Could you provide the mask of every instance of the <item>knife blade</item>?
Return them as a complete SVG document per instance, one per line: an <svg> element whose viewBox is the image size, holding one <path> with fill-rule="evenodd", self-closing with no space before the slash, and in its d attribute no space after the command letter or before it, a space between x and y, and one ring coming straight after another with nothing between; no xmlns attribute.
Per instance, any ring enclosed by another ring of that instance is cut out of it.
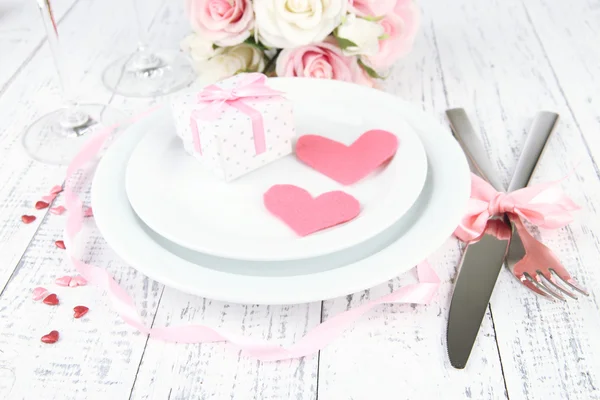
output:
<svg viewBox="0 0 600 400"><path fill-rule="evenodd" d="M460 269L453 293L449 312L447 330L447 345L448 355L452 366L461 369L465 367L471 352L501 269L511 245L511 240L501 240L489 235L484 235L481 240L465 247L460 263ZM514 190L527 186L558 118L557 113L541 112L534 119L518 162L509 190ZM453 132L468 158L473 172L485 179L498 191L505 191L475 133L464 110L459 108L446 111ZM503 222L510 226L510 222L505 214Z"/></svg>

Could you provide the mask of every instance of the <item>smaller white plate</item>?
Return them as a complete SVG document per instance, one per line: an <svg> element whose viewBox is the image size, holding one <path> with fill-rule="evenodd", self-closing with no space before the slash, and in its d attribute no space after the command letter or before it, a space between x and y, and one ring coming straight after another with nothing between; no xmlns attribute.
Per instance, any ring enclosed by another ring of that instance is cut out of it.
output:
<svg viewBox="0 0 600 400"><path fill-rule="evenodd" d="M227 259L196 252L174 244L148 228L138 217L130 206L125 189L125 171L129 158L143 136L165 118L169 111L166 107L137 122L125 130L109 148L96 169L91 193L95 224L111 249L129 265L150 278L182 292L220 301L248 304L291 304L315 302L365 290L402 274L430 255L446 242L459 223L466 210L471 188L471 176L466 158L446 126L441 125L438 118L391 94L387 94L389 108L394 108L417 132L426 149L429 166L425 185L416 202L406 215L379 235L350 249L308 260L257 262ZM339 81L307 78L276 78L307 87L317 93L323 91L342 92L351 84ZM373 89L358 88L365 96Z"/></svg>
<svg viewBox="0 0 600 400"><path fill-rule="evenodd" d="M148 131L131 156L126 173L126 189L131 205L140 218L154 231L173 242L190 249L215 256L247 260L286 260L310 258L339 251L363 242L385 230L405 214L419 196L427 176L427 157L419 137L389 104L389 96L374 90L369 92L369 99L349 85L345 93L320 92L315 103L315 94L301 85L291 85L286 81L270 80L269 85L284 92L294 103L297 134L319 134L349 145L366 131L372 129L385 129L399 137L398 151L391 161L354 185L344 186L305 165L292 154L230 182L223 182L186 153L176 131L171 117L162 119ZM274 184L294 184L307 190L314 196L333 190L341 190L354 196L361 203L361 213L352 221L300 238L285 224L267 211L263 204L263 194Z"/></svg>

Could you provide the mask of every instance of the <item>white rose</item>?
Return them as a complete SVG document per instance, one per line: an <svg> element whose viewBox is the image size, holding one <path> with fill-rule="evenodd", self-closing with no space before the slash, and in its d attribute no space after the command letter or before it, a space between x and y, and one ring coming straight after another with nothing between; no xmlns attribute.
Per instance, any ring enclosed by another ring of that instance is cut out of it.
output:
<svg viewBox="0 0 600 400"><path fill-rule="evenodd" d="M217 48L214 55L208 60L196 63L195 67L199 73L199 81L203 84L210 84L232 76L241 72L263 72L265 65L264 53L256 47L245 43L237 45L230 47Z"/></svg>
<svg viewBox="0 0 600 400"><path fill-rule="evenodd" d="M357 18L354 14L350 14L342 24L337 29L336 36L353 42L356 46L343 47L342 50L344 54L348 56L359 55L376 55L379 51L379 39L385 32L383 27L378 23L361 18Z"/></svg>
<svg viewBox="0 0 600 400"><path fill-rule="evenodd" d="M180 46L182 50L189 54L194 63L199 63L207 60L215 54L215 50L213 47L213 43L204 39L202 35L195 34L191 34L186 37L181 41Z"/></svg>
<svg viewBox="0 0 600 400"><path fill-rule="evenodd" d="M348 5L348 0L254 0L253 4L257 31L261 42L269 47L282 48L292 48L323 41L340 23L343 15L345 15Z"/></svg>

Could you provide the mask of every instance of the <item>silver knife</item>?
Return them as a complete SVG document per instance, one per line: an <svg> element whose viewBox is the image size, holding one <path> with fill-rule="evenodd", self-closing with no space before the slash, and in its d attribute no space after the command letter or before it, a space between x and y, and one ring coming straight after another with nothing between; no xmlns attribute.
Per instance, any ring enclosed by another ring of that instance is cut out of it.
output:
<svg viewBox="0 0 600 400"><path fill-rule="evenodd" d="M461 266L451 301L447 330L447 346L449 358L452 366L461 369L465 367L468 360L500 271L510 247L522 245L517 235L515 240L500 240L490 235L484 235L481 240L466 247L461 260ZM527 186L558 118L557 114L549 112L540 112L533 121L509 187L509 192ZM472 171L486 180L498 191L505 191L463 109L451 109L446 112L453 132L470 162ZM503 221L512 228L509 219L504 215Z"/></svg>

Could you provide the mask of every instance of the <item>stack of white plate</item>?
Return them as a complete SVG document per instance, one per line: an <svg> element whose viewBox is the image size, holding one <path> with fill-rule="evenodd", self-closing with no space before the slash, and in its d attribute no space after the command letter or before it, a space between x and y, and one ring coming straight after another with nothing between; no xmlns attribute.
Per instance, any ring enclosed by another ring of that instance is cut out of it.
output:
<svg viewBox="0 0 600 400"><path fill-rule="evenodd" d="M439 124L435 118L394 96L380 91L338 81L297 78L271 78L268 85L284 92L294 103L297 135L318 134L349 144L369 129L385 129L399 136L399 148L393 160L352 186L343 186L303 164L293 154L228 183L216 178L185 152L176 132L169 108L165 106L131 126L111 145L96 170L92 188L92 205L97 225L108 244L129 264L154 280L187 293L230 302L258 304L285 304L318 301L352 293L378 285L412 268L436 250L453 232L465 210L470 191L470 174L465 156L447 129ZM301 238L279 220L267 212L262 201L264 192L273 184L295 184L315 195L332 190L343 190L359 200L362 212L355 220Z"/></svg>

